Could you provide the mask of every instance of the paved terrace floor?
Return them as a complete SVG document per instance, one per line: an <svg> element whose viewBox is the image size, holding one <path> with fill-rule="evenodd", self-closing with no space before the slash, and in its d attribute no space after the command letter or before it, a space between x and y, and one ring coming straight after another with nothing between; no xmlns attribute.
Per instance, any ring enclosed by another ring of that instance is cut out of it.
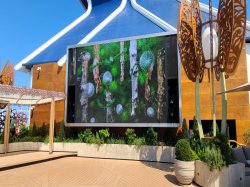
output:
<svg viewBox="0 0 250 187"><path fill-rule="evenodd" d="M138 186L147 187L145 186L154 187L164 187L178 186L178 183L175 178L174 173L173 164L147 162L120 160L100 159L77 157L66 157L58 159L30 165L17 168L0 171L0 186L73 186L98 186L116 187L129 186L134 187ZM28 158L33 159L38 155L41 159L43 153L45 157L49 156L47 152L35 152L32 153L16 154L4 157L0 157L0 163L8 162L10 159L10 163L19 160L23 159L23 161Z"/></svg>

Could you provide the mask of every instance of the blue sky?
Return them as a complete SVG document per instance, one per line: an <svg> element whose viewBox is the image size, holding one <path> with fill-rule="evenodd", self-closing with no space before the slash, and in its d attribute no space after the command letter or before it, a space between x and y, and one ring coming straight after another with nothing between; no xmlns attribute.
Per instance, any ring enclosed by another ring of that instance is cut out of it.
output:
<svg viewBox="0 0 250 187"><path fill-rule="evenodd" d="M62 29L81 15L85 10L81 5L79 0L0 0L0 62L1 69L8 58L12 62L10 63L16 64L49 39ZM30 78L26 73L21 73L15 70L15 85L22 86L29 86Z"/></svg>
<svg viewBox="0 0 250 187"><path fill-rule="evenodd" d="M85 11L81 5L79 0L0 0L0 70L8 58L12 62L10 63L16 64L53 36L62 29L81 15ZM30 79L27 74L15 71L15 85L20 86L29 86ZM218 0L213 0L213 5L217 7ZM201 0L207 4L208 0Z"/></svg>

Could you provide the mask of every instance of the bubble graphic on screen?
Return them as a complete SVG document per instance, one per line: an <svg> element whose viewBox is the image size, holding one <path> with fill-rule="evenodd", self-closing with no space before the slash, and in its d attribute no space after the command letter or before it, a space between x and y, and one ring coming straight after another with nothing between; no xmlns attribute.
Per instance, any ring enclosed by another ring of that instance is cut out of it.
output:
<svg viewBox="0 0 250 187"><path fill-rule="evenodd" d="M155 113L153 108L152 107L148 107L147 109L147 113L148 117L152 117L150 118L154 117Z"/></svg>
<svg viewBox="0 0 250 187"><path fill-rule="evenodd" d="M92 97L94 95L95 89L94 84L92 83L88 83L86 84L85 84L81 86L81 90L83 90L87 97Z"/></svg>
<svg viewBox="0 0 250 187"><path fill-rule="evenodd" d="M150 66L153 64L154 64L155 59L154 55L152 51L145 51L145 53L144 51L142 55L141 55L139 63L141 68L144 70L147 70L149 67Z"/></svg>
<svg viewBox="0 0 250 187"><path fill-rule="evenodd" d="M103 76L103 83L106 84L110 84L112 81L112 76L110 72L108 71L106 71Z"/></svg>
<svg viewBox="0 0 250 187"><path fill-rule="evenodd" d="M122 113L123 109L123 106L120 104L119 103L116 107L116 112L118 115Z"/></svg>
<svg viewBox="0 0 250 187"><path fill-rule="evenodd" d="M95 123L95 118L93 116L90 120L90 123Z"/></svg>

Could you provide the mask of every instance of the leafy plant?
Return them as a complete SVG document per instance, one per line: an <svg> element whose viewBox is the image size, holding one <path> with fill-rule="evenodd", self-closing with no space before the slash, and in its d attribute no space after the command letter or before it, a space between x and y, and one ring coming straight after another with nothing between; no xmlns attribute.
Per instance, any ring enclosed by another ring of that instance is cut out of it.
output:
<svg viewBox="0 0 250 187"><path fill-rule="evenodd" d="M158 133L154 130L155 129L151 127L149 128L148 129L146 133L146 138L145 138L147 146L148 145L157 145L158 139Z"/></svg>
<svg viewBox="0 0 250 187"><path fill-rule="evenodd" d="M40 135L44 137L48 136L49 132L49 124L45 125L44 122L40 130L41 134Z"/></svg>
<svg viewBox="0 0 250 187"><path fill-rule="evenodd" d="M205 148L207 145L207 143L200 140L199 132L198 127L197 121L196 120L194 116L193 123L193 133L190 139L190 145L191 147L195 152L199 158L200 160L204 161L205 155Z"/></svg>
<svg viewBox="0 0 250 187"><path fill-rule="evenodd" d="M226 135L219 133L218 132L216 136L212 142L213 145L215 145L215 147L219 148L221 152L224 162L225 160L226 165L232 164L233 162L231 150L230 144L229 146L228 141L228 137L227 139Z"/></svg>
<svg viewBox="0 0 250 187"><path fill-rule="evenodd" d="M218 169L220 170L224 165L225 167L226 163L223 159L220 149L216 148L213 144L211 147L206 147L205 152L205 160L206 164L210 167L211 171L213 169Z"/></svg>
<svg viewBox="0 0 250 187"><path fill-rule="evenodd" d="M35 122L32 126L31 136L32 135L33 136L37 136L38 134L37 128Z"/></svg>
<svg viewBox="0 0 250 187"><path fill-rule="evenodd" d="M145 138L146 137L137 137L139 138L135 138L133 144L134 145L138 146L147 145Z"/></svg>
<svg viewBox="0 0 250 187"><path fill-rule="evenodd" d="M247 129L245 133L243 135L243 139L245 143L249 145L250 143L250 128L248 129Z"/></svg>
<svg viewBox="0 0 250 187"><path fill-rule="evenodd" d="M22 125L20 126L20 130L19 137L21 138L29 135L30 131L29 132L29 127L25 126L26 125Z"/></svg>
<svg viewBox="0 0 250 187"><path fill-rule="evenodd" d="M126 137L125 136L126 143L131 145L132 144L133 144L136 137L136 135L134 129L128 128L127 129L125 133Z"/></svg>
<svg viewBox="0 0 250 187"><path fill-rule="evenodd" d="M104 143L105 143L110 136L109 129L102 129L97 132L99 132L99 136L103 144Z"/></svg>
<svg viewBox="0 0 250 187"><path fill-rule="evenodd" d="M94 134L93 134L91 129L87 128L86 130L78 134L78 137L81 142L90 143L91 143L94 137Z"/></svg>
<svg viewBox="0 0 250 187"><path fill-rule="evenodd" d="M176 157L177 160L186 161L193 161L194 157L192 151L192 150L188 141L189 140L183 139L179 139L175 147L175 151Z"/></svg>
<svg viewBox="0 0 250 187"><path fill-rule="evenodd" d="M109 144L125 144L126 143L124 139L108 138L110 139L107 139L106 143Z"/></svg>

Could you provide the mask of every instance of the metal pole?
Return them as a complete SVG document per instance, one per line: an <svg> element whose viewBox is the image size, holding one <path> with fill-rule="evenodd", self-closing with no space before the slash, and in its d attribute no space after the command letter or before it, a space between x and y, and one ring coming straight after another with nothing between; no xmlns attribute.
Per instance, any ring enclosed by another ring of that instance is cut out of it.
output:
<svg viewBox="0 0 250 187"><path fill-rule="evenodd" d="M212 0L209 0L209 14L210 30L210 52L211 68L211 73L212 89L212 109L213 125L213 136L216 136L216 116L215 99L214 82L214 78L213 55L213 24L212 19L213 21L212 8Z"/></svg>

